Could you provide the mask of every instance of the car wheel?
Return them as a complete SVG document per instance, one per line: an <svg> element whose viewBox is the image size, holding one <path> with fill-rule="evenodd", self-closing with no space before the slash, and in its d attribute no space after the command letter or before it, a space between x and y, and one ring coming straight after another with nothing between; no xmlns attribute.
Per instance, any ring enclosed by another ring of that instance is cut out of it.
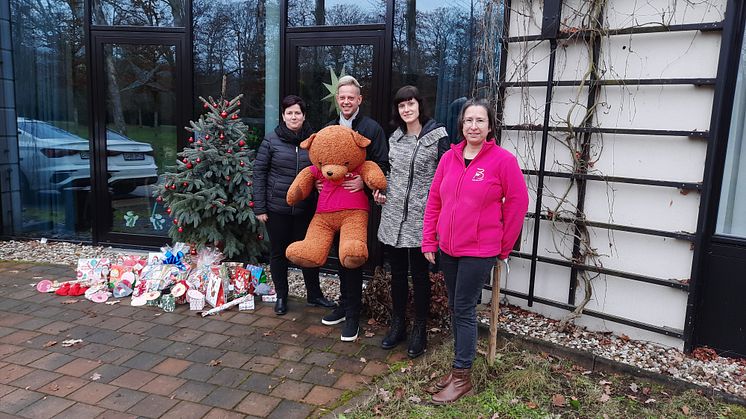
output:
<svg viewBox="0 0 746 419"><path fill-rule="evenodd" d="M117 195L123 195L128 194L134 191L137 187L137 185L132 183L121 183L114 185L112 188L114 194Z"/></svg>

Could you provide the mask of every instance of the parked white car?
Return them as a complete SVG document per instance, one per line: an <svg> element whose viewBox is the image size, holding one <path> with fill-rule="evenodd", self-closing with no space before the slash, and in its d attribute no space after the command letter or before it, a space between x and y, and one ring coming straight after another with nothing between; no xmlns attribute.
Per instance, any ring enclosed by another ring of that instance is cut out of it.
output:
<svg viewBox="0 0 746 419"><path fill-rule="evenodd" d="M89 141L46 122L23 118L17 118L21 174L21 183L23 188L33 192L58 193L64 190L85 189L90 188L90 156ZM111 130L107 130L107 168L109 176L109 185L115 194L129 193L139 186L158 182L157 168L153 155L153 149L150 144L135 141Z"/></svg>

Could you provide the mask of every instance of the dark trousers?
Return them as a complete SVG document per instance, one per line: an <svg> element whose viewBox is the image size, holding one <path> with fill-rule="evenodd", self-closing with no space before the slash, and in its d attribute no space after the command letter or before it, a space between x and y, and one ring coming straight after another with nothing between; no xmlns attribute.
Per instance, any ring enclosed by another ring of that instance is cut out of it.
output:
<svg viewBox="0 0 746 419"><path fill-rule="evenodd" d="M386 246L391 268L391 291L393 316L404 318L408 301L409 286L408 276L411 271L416 321L423 321L427 320L430 305L431 287L428 268L429 262L425 258L420 248L397 248L390 246Z"/></svg>
<svg viewBox="0 0 746 419"><path fill-rule="evenodd" d="M363 272L362 267L353 269L347 269L340 265L338 272L340 280L340 293L339 306L345 310L345 316L348 318L359 318L362 304L362 294Z"/></svg>
<svg viewBox="0 0 746 419"><path fill-rule="evenodd" d="M484 285L488 280L491 272L496 262L496 257L483 258L479 257L453 257L441 252L440 265L444 274L452 317L455 355L453 364L453 368L470 368L476 355L477 329L476 306Z"/></svg>
<svg viewBox="0 0 746 419"><path fill-rule="evenodd" d="M285 255L288 245L296 241L303 240L313 214L293 215L278 214L270 212L268 218L267 227L271 245L270 256L270 267L272 279L278 298L288 298L288 272L289 262ZM322 296L319 279L319 268L304 268L302 269L308 300Z"/></svg>

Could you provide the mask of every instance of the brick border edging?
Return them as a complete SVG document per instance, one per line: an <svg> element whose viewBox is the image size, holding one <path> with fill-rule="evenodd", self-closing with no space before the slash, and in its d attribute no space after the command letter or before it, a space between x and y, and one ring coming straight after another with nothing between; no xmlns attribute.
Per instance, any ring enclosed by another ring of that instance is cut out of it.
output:
<svg viewBox="0 0 746 419"><path fill-rule="evenodd" d="M701 392L707 396L726 402L740 405L746 407L746 398L670 376L650 371L594 354L590 352L564 346L533 337L514 334L498 326L498 340L511 342L522 348L536 352L547 352L554 356L572 360L594 372L623 373L652 381L656 383L671 386L678 389L685 390L693 389ZM489 333L489 326L478 321L479 328L481 332Z"/></svg>

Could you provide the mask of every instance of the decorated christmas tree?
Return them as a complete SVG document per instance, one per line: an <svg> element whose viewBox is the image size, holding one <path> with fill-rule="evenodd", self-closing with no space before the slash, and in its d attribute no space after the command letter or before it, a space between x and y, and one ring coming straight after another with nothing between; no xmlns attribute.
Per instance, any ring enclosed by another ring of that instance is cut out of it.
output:
<svg viewBox="0 0 746 419"><path fill-rule="evenodd" d="M206 111L196 122L192 121L187 129L193 134L188 140L189 144L178 155L176 171L164 174L165 181L158 186L154 193L156 200L162 203L173 219L169 233L172 240L193 244L197 247L214 246L221 248L227 257L244 256L250 261L255 261L265 246L263 225L257 220L253 211L252 167L255 151L247 147L248 128L240 119L238 114L241 95L229 101L222 98L218 100L200 98Z"/></svg>

